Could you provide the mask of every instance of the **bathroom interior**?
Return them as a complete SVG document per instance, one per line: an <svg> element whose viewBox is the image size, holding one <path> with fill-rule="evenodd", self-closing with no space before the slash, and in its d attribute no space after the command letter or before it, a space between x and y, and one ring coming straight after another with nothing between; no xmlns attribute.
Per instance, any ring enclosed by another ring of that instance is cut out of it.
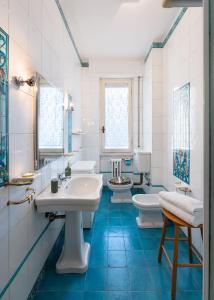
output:
<svg viewBox="0 0 214 300"><path fill-rule="evenodd" d="M19 0L0 0L0 226L0 299L5 300L152 300L198 300L205 299L204 266L206 259L206 243L203 244L204 194L205 127L204 70L204 9L200 0L186 1L165 0Z"/></svg>

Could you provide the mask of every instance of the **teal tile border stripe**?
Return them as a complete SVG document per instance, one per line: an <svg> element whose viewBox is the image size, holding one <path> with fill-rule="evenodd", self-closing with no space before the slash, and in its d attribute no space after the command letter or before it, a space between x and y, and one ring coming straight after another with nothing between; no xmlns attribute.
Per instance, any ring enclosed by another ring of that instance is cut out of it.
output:
<svg viewBox="0 0 214 300"><path fill-rule="evenodd" d="M25 263L33 251L36 246L43 236L47 230L51 223L50 221L45 227L31 247L29 251L28 251L26 255L19 265L16 270L10 278L8 282L5 286L0 292L0 299L2 298L14 280Z"/></svg>
<svg viewBox="0 0 214 300"><path fill-rule="evenodd" d="M89 67L89 63L88 62L84 62L80 55L79 51L76 44L71 31L68 23L66 18L62 7L59 1L60 0L55 0L55 2L62 18L64 24L70 39L74 47L76 53L78 57L79 61L81 65L81 67Z"/></svg>
<svg viewBox="0 0 214 300"><path fill-rule="evenodd" d="M175 21L171 27L165 38L162 42L153 42L145 58L144 62L146 62L147 61L152 50L152 49L156 48L157 49L164 48L167 43L175 30L177 26L180 22L186 12L188 8L182 8L181 11L177 17Z"/></svg>

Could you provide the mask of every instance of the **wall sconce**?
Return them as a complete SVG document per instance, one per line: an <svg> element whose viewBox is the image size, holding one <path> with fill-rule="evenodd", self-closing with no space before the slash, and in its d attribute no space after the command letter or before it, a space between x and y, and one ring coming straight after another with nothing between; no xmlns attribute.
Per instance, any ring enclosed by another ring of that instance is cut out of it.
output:
<svg viewBox="0 0 214 300"><path fill-rule="evenodd" d="M74 104L71 102L68 103L67 111L74 111Z"/></svg>
<svg viewBox="0 0 214 300"><path fill-rule="evenodd" d="M14 84L19 88L20 86L24 86L26 84L31 87L35 86L36 82L36 78L37 77L33 76L32 77L26 80L22 80L24 79L21 77L14 77L13 80Z"/></svg>
<svg viewBox="0 0 214 300"><path fill-rule="evenodd" d="M68 102L67 111L74 111L74 103L72 101L72 96L68 94Z"/></svg>

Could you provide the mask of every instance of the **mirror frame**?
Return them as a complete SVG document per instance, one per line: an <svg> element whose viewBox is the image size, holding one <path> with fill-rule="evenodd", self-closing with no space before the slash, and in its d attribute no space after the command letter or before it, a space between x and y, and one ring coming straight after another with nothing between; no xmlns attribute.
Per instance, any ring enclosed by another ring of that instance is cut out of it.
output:
<svg viewBox="0 0 214 300"><path fill-rule="evenodd" d="M34 170L38 171L38 170L47 165L45 164L41 166L40 167L39 160L40 157L39 152L39 115L40 95L40 85L41 79L44 79L50 86L55 87L54 85L49 82L46 78L39 73L37 73L36 76L37 80L36 81L36 101L35 128L34 148ZM63 115L63 147L62 152L59 152L59 155L55 157L54 157L53 161L64 155L65 151L65 110L64 108ZM65 102L65 95L63 91L62 90L64 100Z"/></svg>

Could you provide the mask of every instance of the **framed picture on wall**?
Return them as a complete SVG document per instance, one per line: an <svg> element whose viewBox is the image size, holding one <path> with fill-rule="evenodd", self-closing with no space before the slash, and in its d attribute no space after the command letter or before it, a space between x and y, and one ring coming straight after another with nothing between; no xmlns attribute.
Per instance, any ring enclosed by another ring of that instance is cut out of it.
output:
<svg viewBox="0 0 214 300"><path fill-rule="evenodd" d="M0 28L0 187L8 183L8 149L8 94L8 37L7 33Z"/></svg>
<svg viewBox="0 0 214 300"><path fill-rule="evenodd" d="M173 175L189 185L190 183L190 82L180 87L175 89L173 93Z"/></svg>

